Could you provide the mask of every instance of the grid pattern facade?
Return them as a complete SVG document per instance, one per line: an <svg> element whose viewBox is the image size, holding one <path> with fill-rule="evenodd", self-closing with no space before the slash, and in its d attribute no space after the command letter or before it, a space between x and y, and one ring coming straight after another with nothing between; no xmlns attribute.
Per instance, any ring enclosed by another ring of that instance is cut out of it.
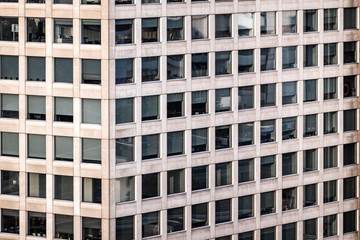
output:
<svg viewBox="0 0 360 240"><path fill-rule="evenodd" d="M122 1L55 1L21 2L0 2L0 36L1 152L0 156L1 184L0 204L1 212L1 239L69 239L262 239L359 239L358 228L358 64L358 2L348 0L300 1L196 1L155 3ZM194 24L197 17L206 19L200 32L208 36L195 37ZM240 26L245 19L252 20L252 28ZM35 22L37 31L30 30ZM295 13L295 18L284 18Z"/></svg>

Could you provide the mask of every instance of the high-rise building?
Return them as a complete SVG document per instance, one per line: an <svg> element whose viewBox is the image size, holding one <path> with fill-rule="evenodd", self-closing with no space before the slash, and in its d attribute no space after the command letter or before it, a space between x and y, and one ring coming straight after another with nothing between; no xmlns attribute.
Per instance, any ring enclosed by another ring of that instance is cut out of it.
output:
<svg viewBox="0 0 360 240"><path fill-rule="evenodd" d="M325 239L352 240L359 239L359 116L359 0L209 0L0 0L0 226L0 239L25 239L126 240L147 238L151 239L238 240L304 240Z"/></svg>

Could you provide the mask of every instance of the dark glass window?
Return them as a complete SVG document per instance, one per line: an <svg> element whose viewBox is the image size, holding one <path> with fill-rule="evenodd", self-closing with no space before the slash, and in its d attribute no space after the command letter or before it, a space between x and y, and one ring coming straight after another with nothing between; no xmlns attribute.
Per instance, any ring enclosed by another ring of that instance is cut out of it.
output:
<svg viewBox="0 0 360 240"><path fill-rule="evenodd" d="M231 221L231 199L223 199L225 200L221 200L215 201L215 222L216 224L220 223L227 222Z"/></svg>
<svg viewBox="0 0 360 240"><path fill-rule="evenodd" d="M317 149L312 149L304 151L303 157L304 155L303 164L304 168L303 171L306 172L310 171L314 171L318 170L318 158Z"/></svg>
<svg viewBox="0 0 360 240"><path fill-rule="evenodd" d="M317 239L317 228L318 228L317 224L317 220L316 218L314 219L305 220L303 226L304 230L303 235L303 239L306 240L313 240Z"/></svg>
<svg viewBox="0 0 360 240"><path fill-rule="evenodd" d="M285 140L293 139L297 138L297 117L291 117L287 118L283 118L282 121L282 139Z"/></svg>
<svg viewBox="0 0 360 240"><path fill-rule="evenodd" d="M46 78L45 69L46 64L45 63L45 57L27 57L27 80L30 81L42 81L44 82Z"/></svg>
<svg viewBox="0 0 360 240"><path fill-rule="evenodd" d="M116 124L126 123L133 122L134 120L134 98L124 98L122 99L116 99Z"/></svg>
<svg viewBox="0 0 360 240"><path fill-rule="evenodd" d="M284 189L282 191L282 211L286 211L294 209L298 208L297 207L297 189L295 186L294 188L290 188Z"/></svg>
<svg viewBox="0 0 360 240"><path fill-rule="evenodd" d="M74 221L73 216L57 214L55 214L55 238L63 239L67 239L71 240L75 237L73 237L74 231L74 226L73 228Z"/></svg>
<svg viewBox="0 0 360 240"><path fill-rule="evenodd" d="M1 170L1 194L16 195L18 196L19 194L19 172Z"/></svg>
<svg viewBox="0 0 360 240"><path fill-rule="evenodd" d="M270 84L265 84L261 85L261 107L266 107L275 106L276 104L276 84L274 83Z"/></svg>
<svg viewBox="0 0 360 240"><path fill-rule="evenodd" d="M192 106L192 115L197 115L204 114L208 113L208 91L196 91L191 93L192 98L191 99L192 103L191 108Z"/></svg>
<svg viewBox="0 0 360 240"><path fill-rule="evenodd" d="M227 162L225 163L221 163L215 164L215 185L216 187L221 186L228 185L232 184L232 164L231 162Z"/></svg>
<svg viewBox="0 0 360 240"><path fill-rule="evenodd" d="M175 194L185 192L185 170L183 169L177 169L179 170L175 170L169 171L167 173L167 191L168 195L173 194Z"/></svg>
<svg viewBox="0 0 360 240"><path fill-rule="evenodd" d="M19 234L19 212L18 210L2 209L1 210L1 232L8 233Z"/></svg>
<svg viewBox="0 0 360 240"><path fill-rule="evenodd" d="M323 198L324 202L325 203L337 201L337 180L334 180L330 181L324 182L324 200Z"/></svg>
<svg viewBox="0 0 360 240"><path fill-rule="evenodd" d="M99 20L85 19L87 20L81 20L81 43L84 44L101 44L101 21Z"/></svg>
<svg viewBox="0 0 360 240"><path fill-rule="evenodd" d="M238 220L247 218L254 217L254 203L253 199L254 197L253 195L249 195L247 196L243 196L238 198Z"/></svg>
<svg viewBox="0 0 360 240"><path fill-rule="evenodd" d="M274 155L269 156L261 157L261 179L264 179L276 177L276 156Z"/></svg>
<svg viewBox="0 0 360 240"><path fill-rule="evenodd" d="M303 94L304 98L304 102L315 101L317 100L317 80L307 80L303 82L304 84L304 90Z"/></svg>
<svg viewBox="0 0 360 240"><path fill-rule="evenodd" d="M286 47L282 47L282 69L288 69L297 68L297 46L290 46Z"/></svg>
<svg viewBox="0 0 360 240"><path fill-rule="evenodd" d="M242 123L238 125L238 146L243 146L250 145L254 144L254 123L252 122L248 122L250 123Z"/></svg>
<svg viewBox="0 0 360 240"><path fill-rule="evenodd" d="M1 156L19 157L19 134L17 133L12 133L2 132L1 135Z"/></svg>
<svg viewBox="0 0 360 240"><path fill-rule="evenodd" d="M232 25L231 20L231 14L219 14L215 15L215 38L218 38L231 37L232 33L231 28Z"/></svg>
<svg viewBox="0 0 360 240"><path fill-rule="evenodd" d="M276 228L274 227L268 227L270 228L261 229L261 240L273 240L277 239L275 237Z"/></svg>
<svg viewBox="0 0 360 240"><path fill-rule="evenodd" d="M208 53L199 53L195 54L192 54L191 59L192 59L191 68L192 73L192 77L199 77L208 76Z"/></svg>
<svg viewBox="0 0 360 240"><path fill-rule="evenodd" d="M323 152L324 160L324 169L329 168L337 167L338 166L337 162L337 146L331 146L329 147L324 147L324 154Z"/></svg>
<svg viewBox="0 0 360 240"><path fill-rule="evenodd" d="M60 82L69 83L73 83L73 59L69 58L54 58L54 82Z"/></svg>
<svg viewBox="0 0 360 240"><path fill-rule="evenodd" d="M176 132L168 132L167 135L167 156L172 156L184 154L184 131L178 131Z"/></svg>
<svg viewBox="0 0 360 240"><path fill-rule="evenodd" d="M338 62L337 45L337 43L331 43L327 44L324 44L324 65L330 65L337 64Z"/></svg>
<svg viewBox="0 0 360 240"><path fill-rule="evenodd" d="M275 70L276 68L276 48L262 48L261 51L261 71L268 71Z"/></svg>
<svg viewBox="0 0 360 240"><path fill-rule="evenodd" d="M69 122L73 122L73 100L72 98L56 97L54 98L55 104L55 110L54 121Z"/></svg>
<svg viewBox="0 0 360 240"><path fill-rule="evenodd" d="M296 33L297 31L297 11L293 10L295 11L282 11L282 33Z"/></svg>
<svg viewBox="0 0 360 240"><path fill-rule="evenodd" d="M133 201L135 200L135 177L133 176L129 176L131 177L124 177L117 179L116 180L115 185L116 183L115 187L116 199L115 197L116 203L117 203Z"/></svg>
<svg viewBox="0 0 360 240"><path fill-rule="evenodd" d="M133 83L134 81L134 59L130 58L128 59L117 59L115 60L116 68L115 72L116 76L116 84L120 84Z"/></svg>
<svg viewBox="0 0 360 240"><path fill-rule="evenodd" d="M36 236L41 237L46 237L46 213L36 212L30 212L29 210L28 215L28 235Z"/></svg>
<svg viewBox="0 0 360 240"><path fill-rule="evenodd" d="M327 112L329 113L324 113L324 134L335 133L338 131L337 128L337 112Z"/></svg>
<svg viewBox="0 0 360 240"><path fill-rule="evenodd" d="M335 77L331 78L324 78L324 100L332 99L336 99L338 97L337 84L337 78Z"/></svg>
<svg viewBox="0 0 360 240"><path fill-rule="evenodd" d="M254 159L244 159L238 161L238 182L241 183L245 182L254 181Z"/></svg>
<svg viewBox="0 0 360 240"><path fill-rule="evenodd" d="M134 238L134 216L128 216L126 217L116 218L116 240L133 240Z"/></svg>
<svg viewBox="0 0 360 240"><path fill-rule="evenodd" d="M295 82L286 82L282 83L282 104L285 105L289 104L293 104L297 103L297 82L293 81Z"/></svg>
<svg viewBox="0 0 360 240"><path fill-rule="evenodd" d="M72 137L54 136L54 150L55 154L54 159L57 160L68 161L72 161L73 159L73 139Z"/></svg>
<svg viewBox="0 0 360 240"><path fill-rule="evenodd" d="M168 233L180 231L184 230L184 225L185 227L184 220L184 209L183 207L179 207L179 208L168 209L167 212L167 231Z"/></svg>
<svg viewBox="0 0 360 240"><path fill-rule="evenodd" d="M207 39L208 37L208 15L194 15L192 16L191 17L191 29L192 39Z"/></svg>
<svg viewBox="0 0 360 240"><path fill-rule="evenodd" d="M209 186L209 171L208 166L199 166L197 167L193 167L192 170L192 191L204 189L207 189Z"/></svg>
<svg viewBox="0 0 360 240"><path fill-rule="evenodd" d="M170 118L179 117L184 116L184 94L182 93L176 93L174 94L168 94L167 97L167 117Z"/></svg>
<svg viewBox="0 0 360 240"><path fill-rule="evenodd" d="M357 158L356 143L350 143L348 144L344 144L343 147L343 163L345 167L345 165L356 164L357 162Z"/></svg>
<svg viewBox="0 0 360 240"><path fill-rule="evenodd" d="M318 50L317 45L305 45L304 48L304 67L307 67L318 66Z"/></svg>
<svg viewBox="0 0 360 240"><path fill-rule="evenodd" d="M93 124L101 124L101 100L99 99L87 99L83 98L82 101L82 123Z"/></svg>
<svg viewBox="0 0 360 240"><path fill-rule="evenodd" d="M192 153L207 151L208 151L208 130L207 128L203 128L201 129L192 129Z"/></svg>
<svg viewBox="0 0 360 240"><path fill-rule="evenodd" d="M142 59L142 82L156 81L160 80L159 61L159 57L145 57L143 58Z"/></svg>
<svg viewBox="0 0 360 240"><path fill-rule="evenodd" d="M201 203L203 204L192 205L192 228L195 228L209 225L209 221L208 217L209 213L208 207L208 203Z"/></svg>
<svg viewBox="0 0 360 240"><path fill-rule="evenodd" d="M357 23L357 8L344 8L344 30L349 29L356 29L358 24Z"/></svg>
<svg viewBox="0 0 360 240"><path fill-rule="evenodd" d="M357 76L355 75L351 75L353 76L344 76L344 87L343 91L344 95L344 98L357 96Z"/></svg>
<svg viewBox="0 0 360 240"><path fill-rule="evenodd" d="M173 79L181 79L185 78L185 64L184 55L170 55L172 56L167 56L167 78L168 80Z"/></svg>
<svg viewBox="0 0 360 240"><path fill-rule="evenodd" d="M100 240L102 239L101 222L101 218L96 218L82 217L82 239L85 240Z"/></svg>
<svg viewBox="0 0 360 240"><path fill-rule="evenodd" d="M357 129L357 110L355 109L351 109L353 110L344 110L343 115L343 128L344 132L347 131L352 131Z"/></svg>
<svg viewBox="0 0 360 240"><path fill-rule="evenodd" d="M31 197L46 198L46 174L32 173L28 173L28 196Z"/></svg>
<svg viewBox="0 0 360 240"><path fill-rule="evenodd" d="M357 42L344 42L344 64L349 63L356 63L358 58L357 55Z"/></svg>
<svg viewBox="0 0 360 240"><path fill-rule="evenodd" d="M232 72L232 63L231 59L232 59L230 50L225 52L216 52L215 55L215 75L222 75L231 74Z"/></svg>
<svg viewBox="0 0 360 240"><path fill-rule="evenodd" d="M325 237L323 238L332 236L337 235L337 216L335 213L334 215L324 216L323 221L323 235Z"/></svg>
<svg viewBox="0 0 360 240"><path fill-rule="evenodd" d="M230 88L227 88L223 89L216 89L215 92L215 112L218 112L231 111L231 90Z"/></svg>
<svg viewBox="0 0 360 240"><path fill-rule="evenodd" d="M318 14L317 10L305 10L304 13L304 32L307 32L318 31Z"/></svg>
<svg viewBox="0 0 360 240"><path fill-rule="evenodd" d="M306 185L303 187L304 191L303 206L306 207L316 205L318 204L317 196L318 194L317 188L317 184L309 184L311 185Z"/></svg>
<svg viewBox="0 0 360 240"><path fill-rule="evenodd" d="M142 236L143 238L148 237L159 235L160 235L160 212L157 211L155 212L146 213L142 214Z"/></svg>
<svg viewBox="0 0 360 240"><path fill-rule="evenodd" d="M0 17L0 41L18 41L18 34L19 30L18 23L18 18L16 17Z"/></svg>
<svg viewBox="0 0 360 240"><path fill-rule="evenodd" d="M338 9L324 9L324 31L335 30L339 29L338 28L337 10Z"/></svg>
<svg viewBox="0 0 360 240"><path fill-rule="evenodd" d="M46 118L46 100L44 96L27 96L27 119L40 120L45 120Z"/></svg>
<svg viewBox="0 0 360 240"><path fill-rule="evenodd" d="M184 17L180 16L182 17L167 17L167 40L169 41L184 40Z"/></svg>
<svg viewBox="0 0 360 240"><path fill-rule="evenodd" d="M132 19L119 19L115 21L115 44L124 44L133 43L133 24L134 20Z"/></svg>
<svg viewBox="0 0 360 240"><path fill-rule="evenodd" d="M89 178L82 178L82 200L83 202L96 203L101 203L102 190L101 187L101 179Z"/></svg>
<svg viewBox="0 0 360 240"><path fill-rule="evenodd" d="M45 159L46 157L46 135L30 134L28 134L27 137L27 146L28 144L27 152L27 156L28 158L32 158Z"/></svg>
<svg viewBox="0 0 360 240"><path fill-rule="evenodd" d="M297 224L295 223L290 223L288 224L282 225L282 240L296 240L297 238Z"/></svg>
<svg viewBox="0 0 360 240"><path fill-rule="evenodd" d="M261 16L260 14L261 20L261 35L271 35L276 34L276 12L261 12Z"/></svg>
<svg viewBox="0 0 360 240"><path fill-rule="evenodd" d="M27 41L30 42L45 42L45 18L27 18Z"/></svg>
<svg viewBox="0 0 360 240"><path fill-rule="evenodd" d="M159 96L145 96L143 97L142 98L142 121L159 119L160 115L159 110Z"/></svg>
<svg viewBox="0 0 360 240"><path fill-rule="evenodd" d="M276 141L276 131L275 120L263 120L265 121L261 121L261 143L273 142Z"/></svg>
<svg viewBox="0 0 360 240"><path fill-rule="evenodd" d="M101 60L89 59L82 59L82 83L87 84L101 84Z"/></svg>
<svg viewBox="0 0 360 240"><path fill-rule="evenodd" d="M1 94L1 117L4 118L19 118L19 95L15 94Z"/></svg>
<svg viewBox="0 0 360 240"><path fill-rule="evenodd" d="M142 21L142 42L159 42L160 38L159 37L159 18L143 18Z"/></svg>
<svg viewBox="0 0 360 240"><path fill-rule="evenodd" d="M294 174L298 173L297 172L297 154L296 152L292 152L290 153L286 153L282 154L282 175L284 176Z"/></svg>
<svg viewBox="0 0 360 240"><path fill-rule="evenodd" d="M73 42L73 19L54 19L54 42L57 43L68 43L72 44Z"/></svg>
<svg viewBox="0 0 360 240"><path fill-rule="evenodd" d="M155 158L159 158L160 156L159 148L160 144L159 139L159 134L155 134L151 135L143 135L142 138L142 160L152 159Z"/></svg>
<svg viewBox="0 0 360 240"><path fill-rule="evenodd" d="M357 216L356 211L351 211L347 212L344 212L343 215L343 233L355 232L357 227L356 228L357 220Z"/></svg>
<svg viewBox="0 0 360 240"><path fill-rule="evenodd" d="M239 50L238 53L238 73L241 73L254 72L254 50L252 49L248 50Z"/></svg>
<svg viewBox="0 0 360 240"><path fill-rule="evenodd" d="M238 90L238 110L240 110L254 108L254 86L247 86L245 87L239 87Z"/></svg>
<svg viewBox="0 0 360 240"><path fill-rule="evenodd" d="M316 136L318 134L317 127L317 115L315 114L311 114L313 115L305 115L303 119L304 123L304 132L303 136L305 137Z"/></svg>
<svg viewBox="0 0 360 240"><path fill-rule="evenodd" d="M134 160L134 141L135 141L134 137L129 137L125 138L119 138L115 140L116 142L116 163L119 164L117 163L133 162Z"/></svg>
<svg viewBox="0 0 360 240"><path fill-rule="evenodd" d="M261 193L261 215L264 215L274 213L276 212L276 208L275 197L276 199L275 191L270 191L272 192L267 192Z"/></svg>
<svg viewBox="0 0 360 240"><path fill-rule="evenodd" d="M240 233L238 235L238 240L254 240L254 232L252 231L248 232Z"/></svg>
<svg viewBox="0 0 360 240"><path fill-rule="evenodd" d="M215 147L216 151L218 149L230 148L231 146L231 126L219 126L215 128Z"/></svg>
<svg viewBox="0 0 360 240"><path fill-rule="evenodd" d="M156 197L160 196L160 174L158 173L150 173L152 174L148 174L142 175L142 199L144 199Z"/></svg>
<svg viewBox="0 0 360 240"><path fill-rule="evenodd" d="M343 198L344 200L354 198L357 196L357 178L355 177L350 177L348 178L344 178L343 181Z"/></svg>
<svg viewBox="0 0 360 240"><path fill-rule="evenodd" d="M67 176L55 175L55 181L54 185L55 193L54 198L60 200L66 200L73 201L73 177L71 176Z"/></svg>

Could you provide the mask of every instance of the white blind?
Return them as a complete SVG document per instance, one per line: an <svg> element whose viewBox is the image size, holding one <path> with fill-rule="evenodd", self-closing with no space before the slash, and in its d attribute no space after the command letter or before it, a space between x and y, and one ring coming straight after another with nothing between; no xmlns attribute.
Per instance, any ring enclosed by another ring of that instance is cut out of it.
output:
<svg viewBox="0 0 360 240"><path fill-rule="evenodd" d="M45 114L45 97L41 96L28 96L28 111L29 113L40 114Z"/></svg>
<svg viewBox="0 0 360 240"><path fill-rule="evenodd" d="M83 119L81 120L85 123L101 124L101 100L95 99L83 99L83 104L82 115Z"/></svg>
<svg viewBox="0 0 360 240"><path fill-rule="evenodd" d="M152 155L158 156L159 150L159 135L157 134L153 135L142 136L142 156L154 156Z"/></svg>
<svg viewBox="0 0 360 240"><path fill-rule="evenodd" d="M177 153L182 153L183 151L184 140L183 142L184 135L182 131L178 132L176 132L168 133L167 141L167 148L168 154Z"/></svg>
<svg viewBox="0 0 360 240"><path fill-rule="evenodd" d="M55 138L55 157L59 159L73 159L73 138L69 137L65 137L57 136Z"/></svg>
<svg viewBox="0 0 360 240"><path fill-rule="evenodd" d="M73 100L72 98L68 98L56 97L55 100L55 114L58 115L65 115L72 116L73 114Z"/></svg>
<svg viewBox="0 0 360 240"><path fill-rule="evenodd" d="M19 107L19 100L18 95L14 94L3 94L2 97L2 110L11 111L18 111Z"/></svg>
<svg viewBox="0 0 360 240"><path fill-rule="evenodd" d="M101 140L99 139L93 139L83 138L82 141L82 148L83 160L90 160L97 161L101 161Z"/></svg>
<svg viewBox="0 0 360 240"><path fill-rule="evenodd" d="M148 97L143 97L142 100L142 117L150 117L158 114L159 104L158 100L158 96L150 96Z"/></svg>
<svg viewBox="0 0 360 240"><path fill-rule="evenodd" d="M205 103L207 102L207 91L195 91L197 92L192 92L192 104Z"/></svg>
<svg viewBox="0 0 360 240"><path fill-rule="evenodd" d="M19 155L19 137L18 133L7 133L3 132L2 134L1 132L1 147L2 145L1 153L2 155L17 156Z"/></svg>
<svg viewBox="0 0 360 240"><path fill-rule="evenodd" d="M288 83L283 83L282 88L282 92L283 96L295 96L296 94L296 82L286 82Z"/></svg>
<svg viewBox="0 0 360 240"><path fill-rule="evenodd" d="M253 19L253 13L242 13L238 14L238 29L252 29L253 27L254 20Z"/></svg>
<svg viewBox="0 0 360 240"><path fill-rule="evenodd" d="M35 158L45 158L46 156L46 139L45 135L41 135L29 134L28 137L28 157Z"/></svg>

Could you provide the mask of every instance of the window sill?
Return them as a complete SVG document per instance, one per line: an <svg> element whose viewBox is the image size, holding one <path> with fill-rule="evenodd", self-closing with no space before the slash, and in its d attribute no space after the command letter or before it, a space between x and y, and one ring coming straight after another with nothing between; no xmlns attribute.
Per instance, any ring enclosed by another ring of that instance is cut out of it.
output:
<svg viewBox="0 0 360 240"><path fill-rule="evenodd" d="M277 69L273 69L269 70L260 70L260 73L264 74L265 73L274 73L278 71Z"/></svg>
<svg viewBox="0 0 360 240"><path fill-rule="evenodd" d="M170 82L173 81L186 81L186 78L174 78L172 79L168 79L166 80Z"/></svg>
<svg viewBox="0 0 360 240"><path fill-rule="evenodd" d="M188 156L184 153L182 154L180 154L167 156L168 159L181 157L185 157Z"/></svg>
<svg viewBox="0 0 360 240"><path fill-rule="evenodd" d="M137 5L133 3L127 4L116 4L115 2L115 7L128 6L135 6Z"/></svg>
<svg viewBox="0 0 360 240"><path fill-rule="evenodd" d="M116 163L116 166L118 166L132 163L133 165L135 163L135 159L134 161L124 162L122 162Z"/></svg>
<svg viewBox="0 0 360 240"><path fill-rule="evenodd" d="M191 193L193 193L191 194L200 192L205 191L203 192L207 191L210 191L210 189L208 188L203 188L205 189L192 190Z"/></svg>
<svg viewBox="0 0 360 240"><path fill-rule="evenodd" d="M169 118L168 116L167 120L169 121L173 119L186 119L186 116L178 116L176 117L171 117Z"/></svg>
<svg viewBox="0 0 360 240"><path fill-rule="evenodd" d="M158 200L162 198L161 196L156 196L154 197L146 198L144 199L140 199L143 201L157 200Z"/></svg>
<svg viewBox="0 0 360 240"><path fill-rule="evenodd" d="M233 74L231 73L224 73L226 74L221 74L215 75L215 78L228 77L233 77Z"/></svg>
<svg viewBox="0 0 360 240"><path fill-rule="evenodd" d="M233 150L233 148L231 147L226 147L228 148L215 149L216 152L224 151Z"/></svg>
<svg viewBox="0 0 360 240"><path fill-rule="evenodd" d="M136 123L134 122L126 122L122 123L115 123L116 128L117 126L130 125ZM154 121L152 120L147 120L150 121ZM158 120L157 118L156 120ZM99 125L98 123L97 125Z"/></svg>
<svg viewBox="0 0 360 240"><path fill-rule="evenodd" d="M136 203L136 200L129 200L131 201L120 202L116 202L116 206L119 205L124 205L134 203Z"/></svg>
<svg viewBox="0 0 360 240"><path fill-rule="evenodd" d="M207 153L208 154L211 152L208 150L204 151L194 152L192 152L192 155L197 155Z"/></svg>
<svg viewBox="0 0 360 240"><path fill-rule="evenodd" d="M170 4L186 4L186 2L185 1L177 2L169 1L171 2L168 1L165 3Z"/></svg>
<svg viewBox="0 0 360 240"><path fill-rule="evenodd" d="M303 206L304 209L308 209L316 207L320 207L319 206L318 204L313 204L315 205L307 206Z"/></svg>
<svg viewBox="0 0 360 240"><path fill-rule="evenodd" d="M169 44L174 43L184 43L187 41L185 39L181 39L179 40L167 40L167 43L171 43Z"/></svg>
<svg viewBox="0 0 360 240"><path fill-rule="evenodd" d="M250 35L246 36L240 35L242 36L238 36L239 41L241 38L247 39L245 38L253 38L257 36L253 35ZM238 50L242 50L244 49L240 49Z"/></svg>
<svg viewBox="0 0 360 240"><path fill-rule="evenodd" d="M264 182L270 180L277 180L277 177L268 177L270 178L260 179L261 182Z"/></svg>
<svg viewBox="0 0 360 240"><path fill-rule="evenodd" d="M238 146L238 148L240 148L251 147L255 145L253 142L252 144L242 145Z"/></svg>
<svg viewBox="0 0 360 240"><path fill-rule="evenodd" d="M229 113L233 113L233 111L231 110L226 110L228 111L223 111L215 112L215 115L225 114Z"/></svg>
<svg viewBox="0 0 360 240"><path fill-rule="evenodd" d="M294 173L292 174L285 175L281 176L284 178L291 177L295 177L300 175L298 173Z"/></svg>
<svg viewBox="0 0 360 240"><path fill-rule="evenodd" d="M238 74L239 76L249 74L255 74L255 71L251 71L253 72L239 72Z"/></svg>
<svg viewBox="0 0 360 240"><path fill-rule="evenodd" d="M338 171L339 167L340 166L333 166L335 167L331 167L325 168L325 166L323 170L325 171L330 170L334 170L335 169L336 170L337 169Z"/></svg>
<svg viewBox="0 0 360 240"><path fill-rule="evenodd" d="M162 236L159 234L157 235L155 235L146 237L142 237L142 239L148 239L160 237Z"/></svg>
<svg viewBox="0 0 360 240"><path fill-rule="evenodd" d="M190 229L193 230L197 230L209 228L211 227L208 225L207 226L203 226L192 228Z"/></svg>
<svg viewBox="0 0 360 240"><path fill-rule="evenodd" d="M215 186L216 191L218 189L219 189L231 187L233 187L233 184L226 184L228 185Z"/></svg>
<svg viewBox="0 0 360 240"><path fill-rule="evenodd" d="M295 68L282 68L282 71L286 71L299 70L299 68L297 67L293 67Z"/></svg>
<svg viewBox="0 0 360 240"><path fill-rule="evenodd" d="M319 170L312 170L308 171L303 171L303 174L315 173L319 173Z"/></svg>
<svg viewBox="0 0 360 240"><path fill-rule="evenodd" d="M219 226L228 224L232 224L234 222L232 220L228 221L219 223L215 223L215 226Z"/></svg>
<svg viewBox="0 0 360 240"><path fill-rule="evenodd" d="M324 201L324 205L330 204L328 205L333 204L339 203L339 200L335 200L337 201L326 202L326 204Z"/></svg>
<svg viewBox="0 0 360 240"><path fill-rule="evenodd" d="M251 184L253 184L257 182L254 180L249 180L251 181L241 182L237 183L240 185Z"/></svg>
<svg viewBox="0 0 360 240"><path fill-rule="evenodd" d="M291 36L300 34L297 32L292 32L294 33L290 32L284 32L286 33L282 32L282 35L285 36Z"/></svg>
<svg viewBox="0 0 360 240"><path fill-rule="evenodd" d="M244 221L253 220L257 218L253 216L251 217L250 217L238 219L239 222Z"/></svg>
<svg viewBox="0 0 360 240"><path fill-rule="evenodd" d="M215 40L220 40L229 39L233 39L232 35L231 37L215 37Z"/></svg>
<svg viewBox="0 0 360 240"><path fill-rule="evenodd" d="M277 214L277 212L272 213L262 214L260 212L260 217L265 217L272 216L276 216Z"/></svg>
<svg viewBox="0 0 360 240"><path fill-rule="evenodd" d="M196 77L192 76L191 79L195 79L194 80L203 78L210 79L210 76L206 75L208 76L194 76Z"/></svg>
<svg viewBox="0 0 360 240"><path fill-rule="evenodd" d="M277 144L278 143L275 139L274 141L264 142L260 142L261 145L266 145L273 144Z"/></svg>
<svg viewBox="0 0 360 240"><path fill-rule="evenodd" d="M141 81L141 84L146 84L159 83L161 82L160 79L159 80L145 81Z"/></svg>
<svg viewBox="0 0 360 240"><path fill-rule="evenodd" d="M285 213L286 213L298 211L300 210L297 208L294 209L284 210L282 210L283 215Z"/></svg>
<svg viewBox="0 0 360 240"><path fill-rule="evenodd" d="M186 195L186 192L182 192L178 193L175 193L166 195L169 197L174 197L179 196Z"/></svg>
<svg viewBox="0 0 360 240"><path fill-rule="evenodd" d="M141 159L141 161L152 161L161 160L161 157L157 157L159 158L153 158L145 159Z"/></svg>
<svg viewBox="0 0 360 240"><path fill-rule="evenodd" d="M298 105L297 101L296 103L282 104L283 108L284 107L290 106L289 107Z"/></svg>
<svg viewBox="0 0 360 240"><path fill-rule="evenodd" d="M171 235L172 235L180 233L184 233L187 231L185 230L177 230L179 231L169 232L166 234Z"/></svg>
<svg viewBox="0 0 360 240"><path fill-rule="evenodd" d="M198 42L203 41L208 41L211 39L207 38L200 38L202 39L198 38L200 39L190 39L195 42L200 41Z"/></svg>
<svg viewBox="0 0 360 240"><path fill-rule="evenodd" d="M278 36L278 34L276 33L274 34L260 34L261 37L271 37Z"/></svg>

